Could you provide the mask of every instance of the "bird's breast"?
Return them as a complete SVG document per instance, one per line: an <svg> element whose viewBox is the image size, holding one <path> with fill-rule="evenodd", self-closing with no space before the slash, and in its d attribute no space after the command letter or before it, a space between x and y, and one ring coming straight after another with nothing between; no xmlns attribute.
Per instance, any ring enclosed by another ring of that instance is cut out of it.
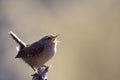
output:
<svg viewBox="0 0 120 80"><path fill-rule="evenodd" d="M23 60L30 65L32 65L34 67L39 68L48 61L54 56L56 52L55 48L50 49L52 48L47 48L42 51L44 52L39 53L37 53L39 54L30 58L24 58Z"/></svg>

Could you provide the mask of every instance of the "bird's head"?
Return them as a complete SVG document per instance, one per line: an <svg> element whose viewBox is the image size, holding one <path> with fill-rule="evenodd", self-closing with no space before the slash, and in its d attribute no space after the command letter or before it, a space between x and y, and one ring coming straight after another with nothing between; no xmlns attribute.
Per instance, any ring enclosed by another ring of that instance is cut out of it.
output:
<svg viewBox="0 0 120 80"><path fill-rule="evenodd" d="M60 35L46 35L48 36L44 36L44 37L40 39L40 42L42 42L42 44L47 45L47 43L50 47L51 46L55 44L57 44L57 37Z"/></svg>

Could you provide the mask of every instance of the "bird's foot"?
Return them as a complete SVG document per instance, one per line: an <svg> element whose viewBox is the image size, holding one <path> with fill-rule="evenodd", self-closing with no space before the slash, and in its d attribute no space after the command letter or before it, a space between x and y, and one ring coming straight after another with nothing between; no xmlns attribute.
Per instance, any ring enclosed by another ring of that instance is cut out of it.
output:
<svg viewBox="0 0 120 80"><path fill-rule="evenodd" d="M49 66L45 66L47 65L43 66L39 69L38 69L37 73L33 74L32 77L33 75L33 80L47 80L47 78L46 74L48 71Z"/></svg>

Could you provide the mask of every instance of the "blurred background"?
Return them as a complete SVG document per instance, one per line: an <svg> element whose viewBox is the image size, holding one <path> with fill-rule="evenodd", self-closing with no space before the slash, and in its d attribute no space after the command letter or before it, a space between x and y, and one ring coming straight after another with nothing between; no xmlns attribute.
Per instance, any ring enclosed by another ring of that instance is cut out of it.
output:
<svg viewBox="0 0 120 80"><path fill-rule="evenodd" d="M12 30L14 32L25 42L29 44L40 39L43 35L52 34L60 34L59 40L63 42L58 44L57 52L56 56L49 61L46 65L52 65L48 74L48 80L120 80L120 0L0 0L0 80L31 80L32 77L30 75L34 73L32 69L29 66L19 59L15 59L17 52L15 48L16 45L12 38L9 36L8 32Z"/></svg>

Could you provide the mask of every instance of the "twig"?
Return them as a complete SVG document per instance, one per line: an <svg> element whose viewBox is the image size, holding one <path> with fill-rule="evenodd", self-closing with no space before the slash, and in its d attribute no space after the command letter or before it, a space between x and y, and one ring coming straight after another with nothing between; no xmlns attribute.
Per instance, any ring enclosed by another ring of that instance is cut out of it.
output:
<svg viewBox="0 0 120 80"><path fill-rule="evenodd" d="M42 66L44 67L40 67L42 68L38 70L39 71L31 76L33 76L32 80L48 80L46 74L48 71L49 67L47 66Z"/></svg>

